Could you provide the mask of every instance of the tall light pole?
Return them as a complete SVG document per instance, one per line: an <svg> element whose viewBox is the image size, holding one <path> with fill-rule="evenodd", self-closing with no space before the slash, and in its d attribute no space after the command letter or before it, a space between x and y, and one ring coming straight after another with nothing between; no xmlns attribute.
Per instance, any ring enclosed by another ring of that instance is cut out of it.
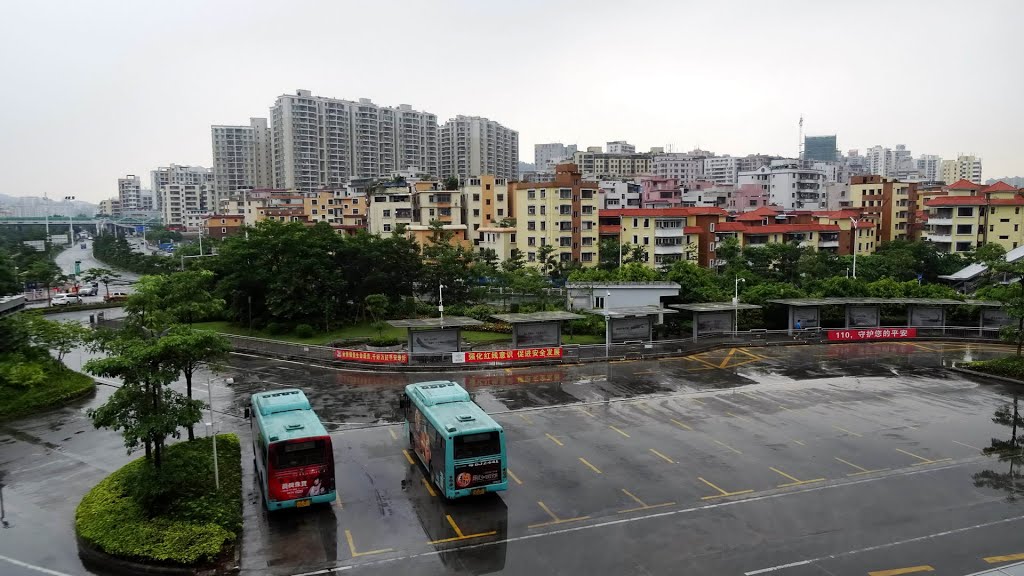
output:
<svg viewBox="0 0 1024 576"><path fill-rule="evenodd" d="M738 309L736 308L738 304L738 286L740 282L745 282L745 278L742 278L736 275L734 285L734 297L732 303L734 307L733 311L734 321L734 333L738 332Z"/></svg>
<svg viewBox="0 0 1024 576"><path fill-rule="evenodd" d="M604 301L604 307L606 323L606 359L610 357L611 329L610 303L611 292L606 290L606 295Z"/></svg>
<svg viewBox="0 0 1024 576"><path fill-rule="evenodd" d="M209 373L207 378L208 396L208 404L210 416L209 428L210 428L212 439L213 464L215 480L215 489L219 491L219 467L217 453L216 435L217 435L214 418L214 413L212 401L212 379ZM229 384L233 382L233 378L228 378L224 381Z"/></svg>
<svg viewBox="0 0 1024 576"><path fill-rule="evenodd" d="M850 217L852 226L853 236L851 243L853 253L852 274L853 278L856 279L856 261L858 249L857 235L858 229L858 219Z"/></svg>
<svg viewBox="0 0 1024 576"><path fill-rule="evenodd" d="M439 283L439 287L438 291L439 295L439 299L438 310L440 314L440 320L441 326L443 329L444 321L443 291L444 285Z"/></svg>
<svg viewBox="0 0 1024 576"><path fill-rule="evenodd" d="M75 241L73 227L73 213L69 212L69 244L73 245ZM75 196L65 196L63 200L67 203L75 200Z"/></svg>

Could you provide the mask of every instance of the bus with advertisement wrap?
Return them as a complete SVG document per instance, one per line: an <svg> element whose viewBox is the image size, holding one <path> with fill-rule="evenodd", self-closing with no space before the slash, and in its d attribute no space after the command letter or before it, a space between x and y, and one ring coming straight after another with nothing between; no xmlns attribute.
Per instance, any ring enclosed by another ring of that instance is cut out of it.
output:
<svg viewBox="0 0 1024 576"><path fill-rule="evenodd" d="M255 467L266 510L308 506L318 503L328 503L335 500L335 469L331 438L311 407L304 393L296 388L252 394L250 407L245 409L252 435Z"/></svg>
<svg viewBox="0 0 1024 576"><path fill-rule="evenodd" d="M505 437L502 427L473 402L467 391L453 381L432 381L407 385L400 401L400 405L410 446L426 470L429 480L449 499L504 490L508 487Z"/></svg>

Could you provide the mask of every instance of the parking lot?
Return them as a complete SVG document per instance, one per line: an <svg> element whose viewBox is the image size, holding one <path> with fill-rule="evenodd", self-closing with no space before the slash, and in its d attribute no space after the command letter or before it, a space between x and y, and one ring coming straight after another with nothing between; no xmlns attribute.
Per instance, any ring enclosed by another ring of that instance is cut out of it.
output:
<svg viewBox="0 0 1024 576"><path fill-rule="evenodd" d="M1009 428L992 422L994 411L1010 402L1010 391L1003 386L974 382L939 368L944 362L1001 353L1002 347L924 343L727 349L677 360L565 368L557 380L540 369L488 374L492 384L473 382L474 375L457 375L506 429L511 489L502 494L445 503L425 481L407 446L401 424L337 430L334 440L340 503L312 511L267 515L260 510L256 485L248 486L242 572L285 575L355 570L374 573L641 574L906 574L929 571L962 575L1017 558L1024 550L1018 537L1024 513L1016 501L1010 462L982 452L995 439L1009 440ZM368 394L378 424L392 417L389 406L404 383L393 378ZM322 418L336 418L335 412L320 398ZM325 383L305 387L316 398ZM429 378L401 375L403 381Z"/></svg>

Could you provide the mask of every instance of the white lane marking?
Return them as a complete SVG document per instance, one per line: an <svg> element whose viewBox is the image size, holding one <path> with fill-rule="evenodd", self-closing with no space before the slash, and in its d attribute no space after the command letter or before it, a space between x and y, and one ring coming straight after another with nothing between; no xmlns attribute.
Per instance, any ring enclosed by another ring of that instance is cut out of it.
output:
<svg viewBox="0 0 1024 576"><path fill-rule="evenodd" d="M6 556L0 555L0 560L5 561L11 564L52 576L72 576L69 574L60 572L34 565L23 562Z"/></svg>
<svg viewBox="0 0 1024 576"><path fill-rule="evenodd" d="M349 565L345 566L341 566L328 569L324 569L315 571L302 573L293 575L294 576L314 576L324 574L334 573L351 569L355 566L353 565Z"/></svg>
<svg viewBox="0 0 1024 576"><path fill-rule="evenodd" d="M778 498L874 482L889 478L910 476L955 468L987 459L981 456L959 462L927 468L909 469L891 474L874 477L865 477L848 481L841 481L831 484L817 485L798 490L778 492L728 501L724 501L681 509L570 527L556 530L508 538L458 547L459 551L530 540L574 532L583 531L684 514L695 513L723 507L733 506L765 500L773 500ZM450 549L423 552L366 562L339 566L333 569L369 566L424 557L435 556L449 552ZM1018 520L1024 520L1024 515L995 522L993 524ZM971 528L949 531L950 534ZM303 576L298 573L290 576ZM884 545L875 548L888 546Z"/></svg>
<svg viewBox="0 0 1024 576"><path fill-rule="evenodd" d="M792 567L810 564L826 560L835 559L860 553L889 548L901 545L933 539L945 536L1016 521L1024 520L1024 515L945 531L894 542L864 548L797 562L757 570L744 573L744 576L751 576L778 571Z"/></svg>

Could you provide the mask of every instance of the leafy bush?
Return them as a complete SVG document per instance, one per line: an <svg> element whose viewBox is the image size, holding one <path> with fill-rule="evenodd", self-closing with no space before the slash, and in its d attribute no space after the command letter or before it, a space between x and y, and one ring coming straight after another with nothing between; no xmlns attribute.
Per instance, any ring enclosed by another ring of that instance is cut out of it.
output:
<svg viewBox="0 0 1024 576"><path fill-rule="evenodd" d="M300 324L296 326L294 331L295 335L300 338L311 338L315 333L314 329L308 324Z"/></svg>
<svg viewBox="0 0 1024 576"><path fill-rule="evenodd" d="M219 492L213 489L212 448L209 438L167 446L159 475L143 457L132 461L96 485L82 500L77 509L75 523L77 535L108 554L138 561L165 564L194 565L211 561L227 546L235 542L242 527L241 502L241 450L237 435L218 435L218 459L221 485ZM142 501L147 501L155 506L148 511ZM159 496L162 502L153 502Z"/></svg>
<svg viewBox="0 0 1024 576"><path fill-rule="evenodd" d="M479 326L471 327L475 331L509 334L513 333L511 324L500 322L487 322Z"/></svg>
<svg viewBox="0 0 1024 576"><path fill-rule="evenodd" d="M19 354L9 356L6 360L0 361L0 385L25 389L34 387L43 383L46 379L46 374L41 366L28 360Z"/></svg>
<svg viewBox="0 0 1024 576"><path fill-rule="evenodd" d="M497 313L497 309L489 305L484 304L480 304L466 309L465 314L470 317L480 321L486 322L490 320L490 316Z"/></svg>
<svg viewBox="0 0 1024 576"><path fill-rule="evenodd" d="M519 303L518 302L514 302L509 305L509 312L512 313L519 313L521 308Z"/></svg>
<svg viewBox="0 0 1024 576"><path fill-rule="evenodd" d="M597 335L604 336L606 329L603 317L591 314L587 314L585 318L581 319L573 320L569 322L568 332L572 334L578 334Z"/></svg>
<svg viewBox="0 0 1024 576"><path fill-rule="evenodd" d="M284 324L276 322L271 322L266 325L266 333L273 335L282 335L288 331L288 327Z"/></svg>
<svg viewBox="0 0 1024 576"><path fill-rule="evenodd" d="M68 369L48 355L37 359L31 354L26 354L20 368L16 369L15 373L34 375L43 374L43 381L34 382L31 386L15 385L6 385L0 381L0 420L21 416L49 408L57 406L90 393L95 389L95 382L86 375ZM5 359L0 364L10 361Z"/></svg>
<svg viewBox="0 0 1024 576"><path fill-rule="evenodd" d="M383 347L394 346L403 343L401 339L395 337L379 336L371 339L368 342L369 345L375 347Z"/></svg>
<svg viewBox="0 0 1024 576"><path fill-rule="evenodd" d="M958 365L959 367L1004 377L1022 380L1024 380L1024 357L1012 356L989 360L969 362L963 363Z"/></svg>

